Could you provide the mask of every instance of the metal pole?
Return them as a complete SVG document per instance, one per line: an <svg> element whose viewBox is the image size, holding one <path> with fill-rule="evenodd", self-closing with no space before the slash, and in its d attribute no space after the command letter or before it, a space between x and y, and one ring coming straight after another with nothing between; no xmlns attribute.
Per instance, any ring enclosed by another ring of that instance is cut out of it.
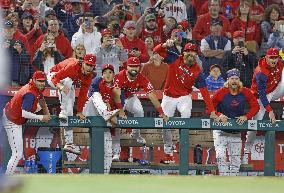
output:
<svg viewBox="0 0 284 193"><path fill-rule="evenodd" d="M266 131L265 136L265 142L264 159L264 176L275 176L275 131Z"/></svg>
<svg viewBox="0 0 284 193"><path fill-rule="evenodd" d="M189 163L189 129L180 129L180 143L179 158L180 158L179 173L181 175L188 175Z"/></svg>
<svg viewBox="0 0 284 193"><path fill-rule="evenodd" d="M94 127L89 129L91 130L89 131L90 135L90 149L89 147L90 155L90 173L104 174L104 128L100 128Z"/></svg>

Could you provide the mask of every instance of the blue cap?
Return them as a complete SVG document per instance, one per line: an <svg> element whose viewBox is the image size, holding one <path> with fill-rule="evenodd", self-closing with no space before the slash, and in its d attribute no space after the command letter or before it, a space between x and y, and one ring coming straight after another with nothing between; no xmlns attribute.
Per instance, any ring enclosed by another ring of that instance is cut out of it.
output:
<svg viewBox="0 0 284 193"><path fill-rule="evenodd" d="M227 73L227 77L229 78L233 76L236 76L240 77L240 73L238 69L234 68L235 69L228 70Z"/></svg>

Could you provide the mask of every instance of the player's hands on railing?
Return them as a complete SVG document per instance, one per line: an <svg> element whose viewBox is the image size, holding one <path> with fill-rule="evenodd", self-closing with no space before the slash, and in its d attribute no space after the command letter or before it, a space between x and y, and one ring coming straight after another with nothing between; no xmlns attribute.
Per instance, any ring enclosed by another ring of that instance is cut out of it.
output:
<svg viewBox="0 0 284 193"><path fill-rule="evenodd" d="M112 127L115 127L117 123L117 118L118 117L114 116L110 118L109 121L110 122Z"/></svg>
<svg viewBox="0 0 284 193"><path fill-rule="evenodd" d="M169 121L169 117L167 115L164 114L160 115L161 119L162 117L165 122Z"/></svg>
<svg viewBox="0 0 284 193"><path fill-rule="evenodd" d="M119 117L123 119L127 119L127 117L123 109L122 108L119 112Z"/></svg>
<svg viewBox="0 0 284 193"><path fill-rule="evenodd" d="M275 124L276 122L276 120L275 115L273 111L270 111L269 113L269 117L272 124Z"/></svg>
<svg viewBox="0 0 284 193"><path fill-rule="evenodd" d="M82 120L85 120L86 118L86 116L81 112L79 112L75 115L78 117Z"/></svg>
<svg viewBox="0 0 284 193"><path fill-rule="evenodd" d="M217 115L215 111L212 111L210 114L210 118L213 119L215 120L213 121L219 122L220 120L219 121L219 116Z"/></svg>
<svg viewBox="0 0 284 193"><path fill-rule="evenodd" d="M242 125L246 120L247 122L247 117L245 116L241 116L239 117L235 117L237 118L236 122L238 125Z"/></svg>
<svg viewBox="0 0 284 193"><path fill-rule="evenodd" d="M58 83L56 86L59 90L63 92L67 95L69 93L70 89L68 87L61 83Z"/></svg>
<svg viewBox="0 0 284 193"><path fill-rule="evenodd" d="M218 118L217 118L213 121L220 122L221 120L222 123L227 124L229 118L225 115L224 114L220 114L222 115L218 116Z"/></svg>
<svg viewBox="0 0 284 193"><path fill-rule="evenodd" d="M43 117L41 121L46 123L49 122L50 118L51 120L51 115L49 114L45 114L47 115L43 115Z"/></svg>

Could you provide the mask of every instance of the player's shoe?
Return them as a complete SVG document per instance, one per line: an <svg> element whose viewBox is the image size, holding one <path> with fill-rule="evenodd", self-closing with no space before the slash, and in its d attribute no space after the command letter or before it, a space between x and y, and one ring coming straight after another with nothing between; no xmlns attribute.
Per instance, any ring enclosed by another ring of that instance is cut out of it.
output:
<svg viewBox="0 0 284 193"><path fill-rule="evenodd" d="M249 154L248 153L244 153L241 161L241 164L248 164Z"/></svg>
<svg viewBox="0 0 284 193"><path fill-rule="evenodd" d="M117 110L109 111L106 116L106 121L108 121L113 117L117 116L119 113L120 109L115 109Z"/></svg>
<svg viewBox="0 0 284 193"><path fill-rule="evenodd" d="M165 154L165 157L159 162L165 164L170 164L175 163L175 160L173 155Z"/></svg>
<svg viewBox="0 0 284 193"><path fill-rule="evenodd" d="M72 153L77 155L81 155L80 150L81 149L77 147L79 146L75 146L74 144L65 144L64 148L62 149L66 152Z"/></svg>
<svg viewBox="0 0 284 193"><path fill-rule="evenodd" d="M139 143L142 144L146 144L146 140L139 134L134 134L133 131L130 135L130 137L136 140L138 144Z"/></svg>
<svg viewBox="0 0 284 193"><path fill-rule="evenodd" d="M119 162L120 160L120 156L116 154L114 156L113 154L112 161L115 162Z"/></svg>
<svg viewBox="0 0 284 193"><path fill-rule="evenodd" d="M63 121L67 121L68 118L65 111L62 110L59 114L59 119Z"/></svg>

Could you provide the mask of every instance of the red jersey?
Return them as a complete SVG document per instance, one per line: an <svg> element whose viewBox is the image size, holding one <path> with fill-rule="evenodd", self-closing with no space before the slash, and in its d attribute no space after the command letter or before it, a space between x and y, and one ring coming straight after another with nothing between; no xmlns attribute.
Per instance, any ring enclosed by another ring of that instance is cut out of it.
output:
<svg viewBox="0 0 284 193"><path fill-rule="evenodd" d="M92 81L94 75L93 74L83 75L81 71L81 64L78 59L73 58L69 58L52 67L49 72L55 72L55 74L52 78L51 80L54 85L58 83L62 80L68 77L72 79L74 83L75 82L79 82L80 80L81 85L78 99L77 106L77 111L82 113L83 107L87 99L87 93L90 85Z"/></svg>
<svg viewBox="0 0 284 193"><path fill-rule="evenodd" d="M125 95L125 99L129 98L131 95L135 94L142 89L143 89L146 94L150 93L154 91L154 87L153 86L150 82L143 74L139 73L135 80L130 80L127 76L127 72L128 71L124 70L120 72L114 77L114 86L115 88L119 88L123 91Z"/></svg>
<svg viewBox="0 0 284 193"><path fill-rule="evenodd" d="M206 85L205 78L200 67L197 63L191 66L184 64L182 55L181 57L172 52L168 52L165 48L162 47L162 43L154 48L154 51L163 57L165 62L169 64L168 72L164 89L164 95L174 98L177 98L181 96L185 96L190 94L195 83L197 83L197 86L200 90L205 102L209 112L215 111Z"/></svg>
<svg viewBox="0 0 284 193"><path fill-rule="evenodd" d="M145 44L143 40L139 38L135 38L135 39L131 41L125 36L121 38L120 39L120 40L125 50L126 49L128 52L128 57L135 57L130 54L132 48L139 48L137 49L141 52L141 56L140 54L139 58L142 63L144 63L148 62L149 58L148 52Z"/></svg>
<svg viewBox="0 0 284 193"><path fill-rule="evenodd" d="M37 109L37 106L40 99L43 98L42 92L39 90L37 88L34 83L35 82L30 81L29 83L22 87L6 105L5 108L5 114L10 121L18 125L23 125L27 120L26 118L22 117L22 111L23 99L24 95L28 94L32 94L34 97L34 99L32 107L30 112L34 113Z"/></svg>
<svg viewBox="0 0 284 193"><path fill-rule="evenodd" d="M148 32L144 26L143 28L140 36L143 41L146 38L144 37L151 36L153 38L154 42L154 46L155 46L163 42L164 42L163 35L163 29L164 23L162 18L158 17L157 20L157 29L153 32Z"/></svg>
<svg viewBox="0 0 284 193"><path fill-rule="evenodd" d="M200 41L205 37L211 34L210 28L211 22L211 16L208 12L207 14L201 15L197 20L196 24L193 29L192 32L192 38ZM230 25L230 24L229 20L222 15L219 15L219 19L223 22L222 34L224 37L226 32L231 32Z"/></svg>
<svg viewBox="0 0 284 193"><path fill-rule="evenodd" d="M272 110L266 95L274 91L278 85L281 80L283 65L282 60L281 62L280 58L277 64L274 68L271 68L267 63L265 58L261 58L263 59L260 59L258 65L255 70L253 77L251 88L252 91L256 97L260 99L263 105L266 109L268 112Z"/></svg>
<svg viewBox="0 0 284 193"><path fill-rule="evenodd" d="M240 4L240 0L222 0L221 5L221 11L219 11L223 14L227 13L226 12L226 7L229 6L231 7L231 9L233 16L236 16L237 14L238 8ZM203 14L208 13L209 9L208 11L208 1L205 3L204 3L200 9L199 14Z"/></svg>

